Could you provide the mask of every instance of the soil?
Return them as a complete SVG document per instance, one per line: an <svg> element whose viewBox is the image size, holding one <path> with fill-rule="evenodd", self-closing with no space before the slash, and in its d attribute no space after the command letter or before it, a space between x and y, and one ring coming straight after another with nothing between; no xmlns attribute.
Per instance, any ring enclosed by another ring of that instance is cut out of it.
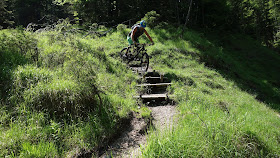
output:
<svg viewBox="0 0 280 158"><path fill-rule="evenodd" d="M99 157L105 158L116 157L135 157L135 155L139 155L140 151L140 145L145 143L146 141L145 132L147 128L148 123L143 118L139 118L138 119L137 114L133 113L133 116L130 122L130 126L111 144L108 146L108 150Z"/></svg>
<svg viewBox="0 0 280 158"><path fill-rule="evenodd" d="M176 107L173 105L164 105L166 106L162 106L148 107L150 108L152 112L152 116L154 120L153 121L153 125L154 125L156 130L164 130L166 128L170 128L172 127L174 122L176 122L176 118L175 116L177 113Z"/></svg>
<svg viewBox="0 0 280 158"><path fill-rule="evenodd" d="M175 116L177 112L175 106L171 105L166 105L164 106L157 106L149 107L150 111L151 109L152 120L145 120L142 118L137 118L137 115L133 113L133 117L130 122L130 127L120 135L120 137L113 142L113 143L109 145L108 150L99 157L101 158L109 158L113 157L128 158L137 157L141 155L141 146L144 147L146 142L146 139L149 127L153 126L155 130L163 130L167 128L171 128L174 122L174 116Z"/></svg>

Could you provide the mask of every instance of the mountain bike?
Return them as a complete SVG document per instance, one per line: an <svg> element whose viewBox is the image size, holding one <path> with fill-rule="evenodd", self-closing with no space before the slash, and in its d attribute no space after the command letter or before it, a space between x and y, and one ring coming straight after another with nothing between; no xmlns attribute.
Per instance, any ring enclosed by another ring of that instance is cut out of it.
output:
<svg viewBox="0 0 280 158"><path fill-rule="evenodd" d="M122 60L132 67L139 67L141 71L147 71L149 66L149 58L150 58L148 54L147 53L147 49L144 47L152 45L150 44L136 44L138 45L134 45L127 47L123 48L120 53ZM127 56L124 56L124 54L128 51Z"/></svg>

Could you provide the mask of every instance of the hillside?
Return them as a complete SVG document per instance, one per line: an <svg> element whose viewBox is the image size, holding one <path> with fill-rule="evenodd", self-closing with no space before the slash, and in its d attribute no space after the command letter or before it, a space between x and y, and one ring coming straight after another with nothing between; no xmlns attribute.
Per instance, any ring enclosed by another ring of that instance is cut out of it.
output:
<svg viewBox="0 0 280 158"><path fill-rule="evenodd" d="M262 157L279 157L279 81L280 77L278 71L280 67L277 63L280 61L279 54L264 47L259 43L248 37L243 35L227 35L227 33L215 32L200 33L195 31L190 31L183 36L184 40L176 39L176 29L158 31L156 35L164 44L154 47L152 51L154 67L160 70L170 77L175 84L171 90L175 95L175 99L178 103L178 108L180 112L178 127L159 134L151 134L147 146L143 149L145 157ZM170 38L163 35L174 35Z"/></svg>
<svg viewBox="0 0 280 158"><path fill-rule="evenodd" d="M34 32L20 29L11 30L1 30L0 35L1 42L0 85L1 90L0 133L0 156L31 157L76 157L85 152L91 152L93 157L103 145L110 141L118 133L129 117L131 111L139 113L139 117L150 117L145 105L140 105L134 97L137 93L135 88L137 81L137 77L119 58L118 52L127 45L126 34L130 30L121 25L101 37L99 33L105 33L108 29L101 25L97 29L83 31L65 21L50 28ZM279 54L263 46L258 42L244 35L216 32L188 30L180 37L182 31L171 26L164 26L148 30L156 44L148 48L148 52L151 57L151 67L160 72L170 79L173 84L168 90L177 106L179 120L176 127L159 132L153 131L149 132L147 145L142 147L143 157L271 157L280 157L280 124L279 119L280 102L279 79L280 59ZM140 43L148 42L147 38L141 38Z"/></svg>

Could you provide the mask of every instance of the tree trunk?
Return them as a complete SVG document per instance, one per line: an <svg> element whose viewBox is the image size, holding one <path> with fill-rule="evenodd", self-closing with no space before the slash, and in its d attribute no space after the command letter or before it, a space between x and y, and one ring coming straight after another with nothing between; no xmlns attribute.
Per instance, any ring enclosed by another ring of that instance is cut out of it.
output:
<svg viewBox="0 0 280 158"><path fill-rule="evenodd" d="M189 19L190 14L192 5L192 0L190 2L188 13L186 17L186 19L183 29L181 36L182 38L184 33L184 32Z"/></svg>
<svg viewBox="0 0 280 158"><path fill-rule="evenodd" d="M177 9L176 15L177 13L178 26L180 26L180 21L179 12L178 1L176 1L176 11Z"/></svg>

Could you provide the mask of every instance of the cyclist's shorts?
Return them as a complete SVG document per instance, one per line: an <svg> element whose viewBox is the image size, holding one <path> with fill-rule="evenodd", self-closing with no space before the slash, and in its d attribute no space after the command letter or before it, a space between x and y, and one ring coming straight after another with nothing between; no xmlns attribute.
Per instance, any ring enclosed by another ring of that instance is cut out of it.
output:
<svg viewBox="0 0 280 158"><path fill-rule="evenodd" d="M130 36L127 36L127 40L129 44L129 45L133 45L133 42ZM135 39L136 43L139 43L139 40L137 39Z"/></svg>

